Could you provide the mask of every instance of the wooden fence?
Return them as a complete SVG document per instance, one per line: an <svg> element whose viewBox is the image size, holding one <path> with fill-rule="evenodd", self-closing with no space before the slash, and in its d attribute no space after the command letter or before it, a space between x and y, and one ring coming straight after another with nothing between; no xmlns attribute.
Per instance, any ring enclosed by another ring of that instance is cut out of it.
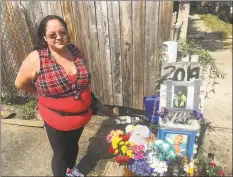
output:
<svg viewBox="0 0 233 177"><path fill-rule="evenodd" d="M18 69L22 61L25 57L33 48L37 39L36 34L36 30L41 19L50 14L55 14L64 18L68 25L69 33L72 42L80 45L81 49L88 61L88 65L92 76L92 89L101 100L106 104L123 106L141 109L143 108L143 96L155 93L155 81L160 75L160 68L155 57L156 49L161 46L162 42L171 39L173 5L173 1L1 1L2 10L2 14L1 18L2 22L1 28L2 32L2 83L6 86L12 86Z"/></svg>

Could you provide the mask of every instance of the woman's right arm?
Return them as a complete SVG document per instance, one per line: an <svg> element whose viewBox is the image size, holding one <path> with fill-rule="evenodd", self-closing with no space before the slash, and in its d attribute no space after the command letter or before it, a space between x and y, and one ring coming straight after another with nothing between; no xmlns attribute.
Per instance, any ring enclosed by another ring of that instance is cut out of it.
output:
<svg viewBox="0 0 233 177"><path fill-rule="evenodd" d="M39 53L36 51L34 51L30 53L23 62L17 74L17 76L15 82L16 87L20 89L24 90L31 93L37 93L37 90L34 84L32 83L35 81L40 69L40 64Z"/></svg>

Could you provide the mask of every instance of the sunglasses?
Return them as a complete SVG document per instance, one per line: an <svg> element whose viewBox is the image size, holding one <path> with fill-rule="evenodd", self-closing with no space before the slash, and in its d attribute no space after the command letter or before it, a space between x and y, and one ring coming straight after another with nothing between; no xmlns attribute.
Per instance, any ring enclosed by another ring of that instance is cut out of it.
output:
<svg viewBox="0 0 233 177"><path fill-rule="evenodd" d="M49 38L52 39L56 39L58 35L62 38L67 36L68 32L67 34L67 31L63 30L64 31L60 31L57 33L52 33L48 35L45 35Z"/></svg>

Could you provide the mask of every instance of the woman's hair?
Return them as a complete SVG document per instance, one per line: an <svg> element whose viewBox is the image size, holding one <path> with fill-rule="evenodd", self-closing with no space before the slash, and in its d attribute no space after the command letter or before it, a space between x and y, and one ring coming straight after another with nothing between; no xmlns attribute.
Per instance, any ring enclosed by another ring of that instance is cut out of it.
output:
<svg viewBox="0 0 233 177"><path fill-rule="evenodd" d="M48 45L44 38L46 31L46 27L49 20L59 20L67 31L68 31L67 24L61 17L54 15L49 15L47 16L40 22L37 33L38 39L38 40L37 44L34 49L37 50L44 49L42 48L48 47ZM70 41L70 37L68 36L69 41Z"/></svg>

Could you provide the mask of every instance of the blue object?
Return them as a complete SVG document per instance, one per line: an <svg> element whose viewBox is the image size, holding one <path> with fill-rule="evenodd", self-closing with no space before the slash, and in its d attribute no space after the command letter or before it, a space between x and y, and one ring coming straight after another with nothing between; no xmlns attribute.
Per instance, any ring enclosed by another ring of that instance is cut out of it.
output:
<svg viewBox="0 0 233 177"><path fill-rule="evenodd" d="M159 119L159 115L158 110L159 112L160 96L158 95L154 95L152 96L148 96L144 97L144 102L145 108L147 115L147 117L149 121L150 122L154 121L153 122L153 123L158 124ZM153 110L155 102L156 102L156 110L154 116L153 114Z"/></svg>
<svg viewBox="0 0 233 177"><path fill-rule="evenodd" d="M165 140L166 137L172 138L175 144L175 140L174 138L178 135L184 137L183 139L183 143L180 146L180 150L181 148L182 155L187 155L191 158L195 157L194 156L194 152L195 137L197 136L197 132L181 130L163 129L161 127L158 132L158 137L156 137L160 140Z"/></svg>

